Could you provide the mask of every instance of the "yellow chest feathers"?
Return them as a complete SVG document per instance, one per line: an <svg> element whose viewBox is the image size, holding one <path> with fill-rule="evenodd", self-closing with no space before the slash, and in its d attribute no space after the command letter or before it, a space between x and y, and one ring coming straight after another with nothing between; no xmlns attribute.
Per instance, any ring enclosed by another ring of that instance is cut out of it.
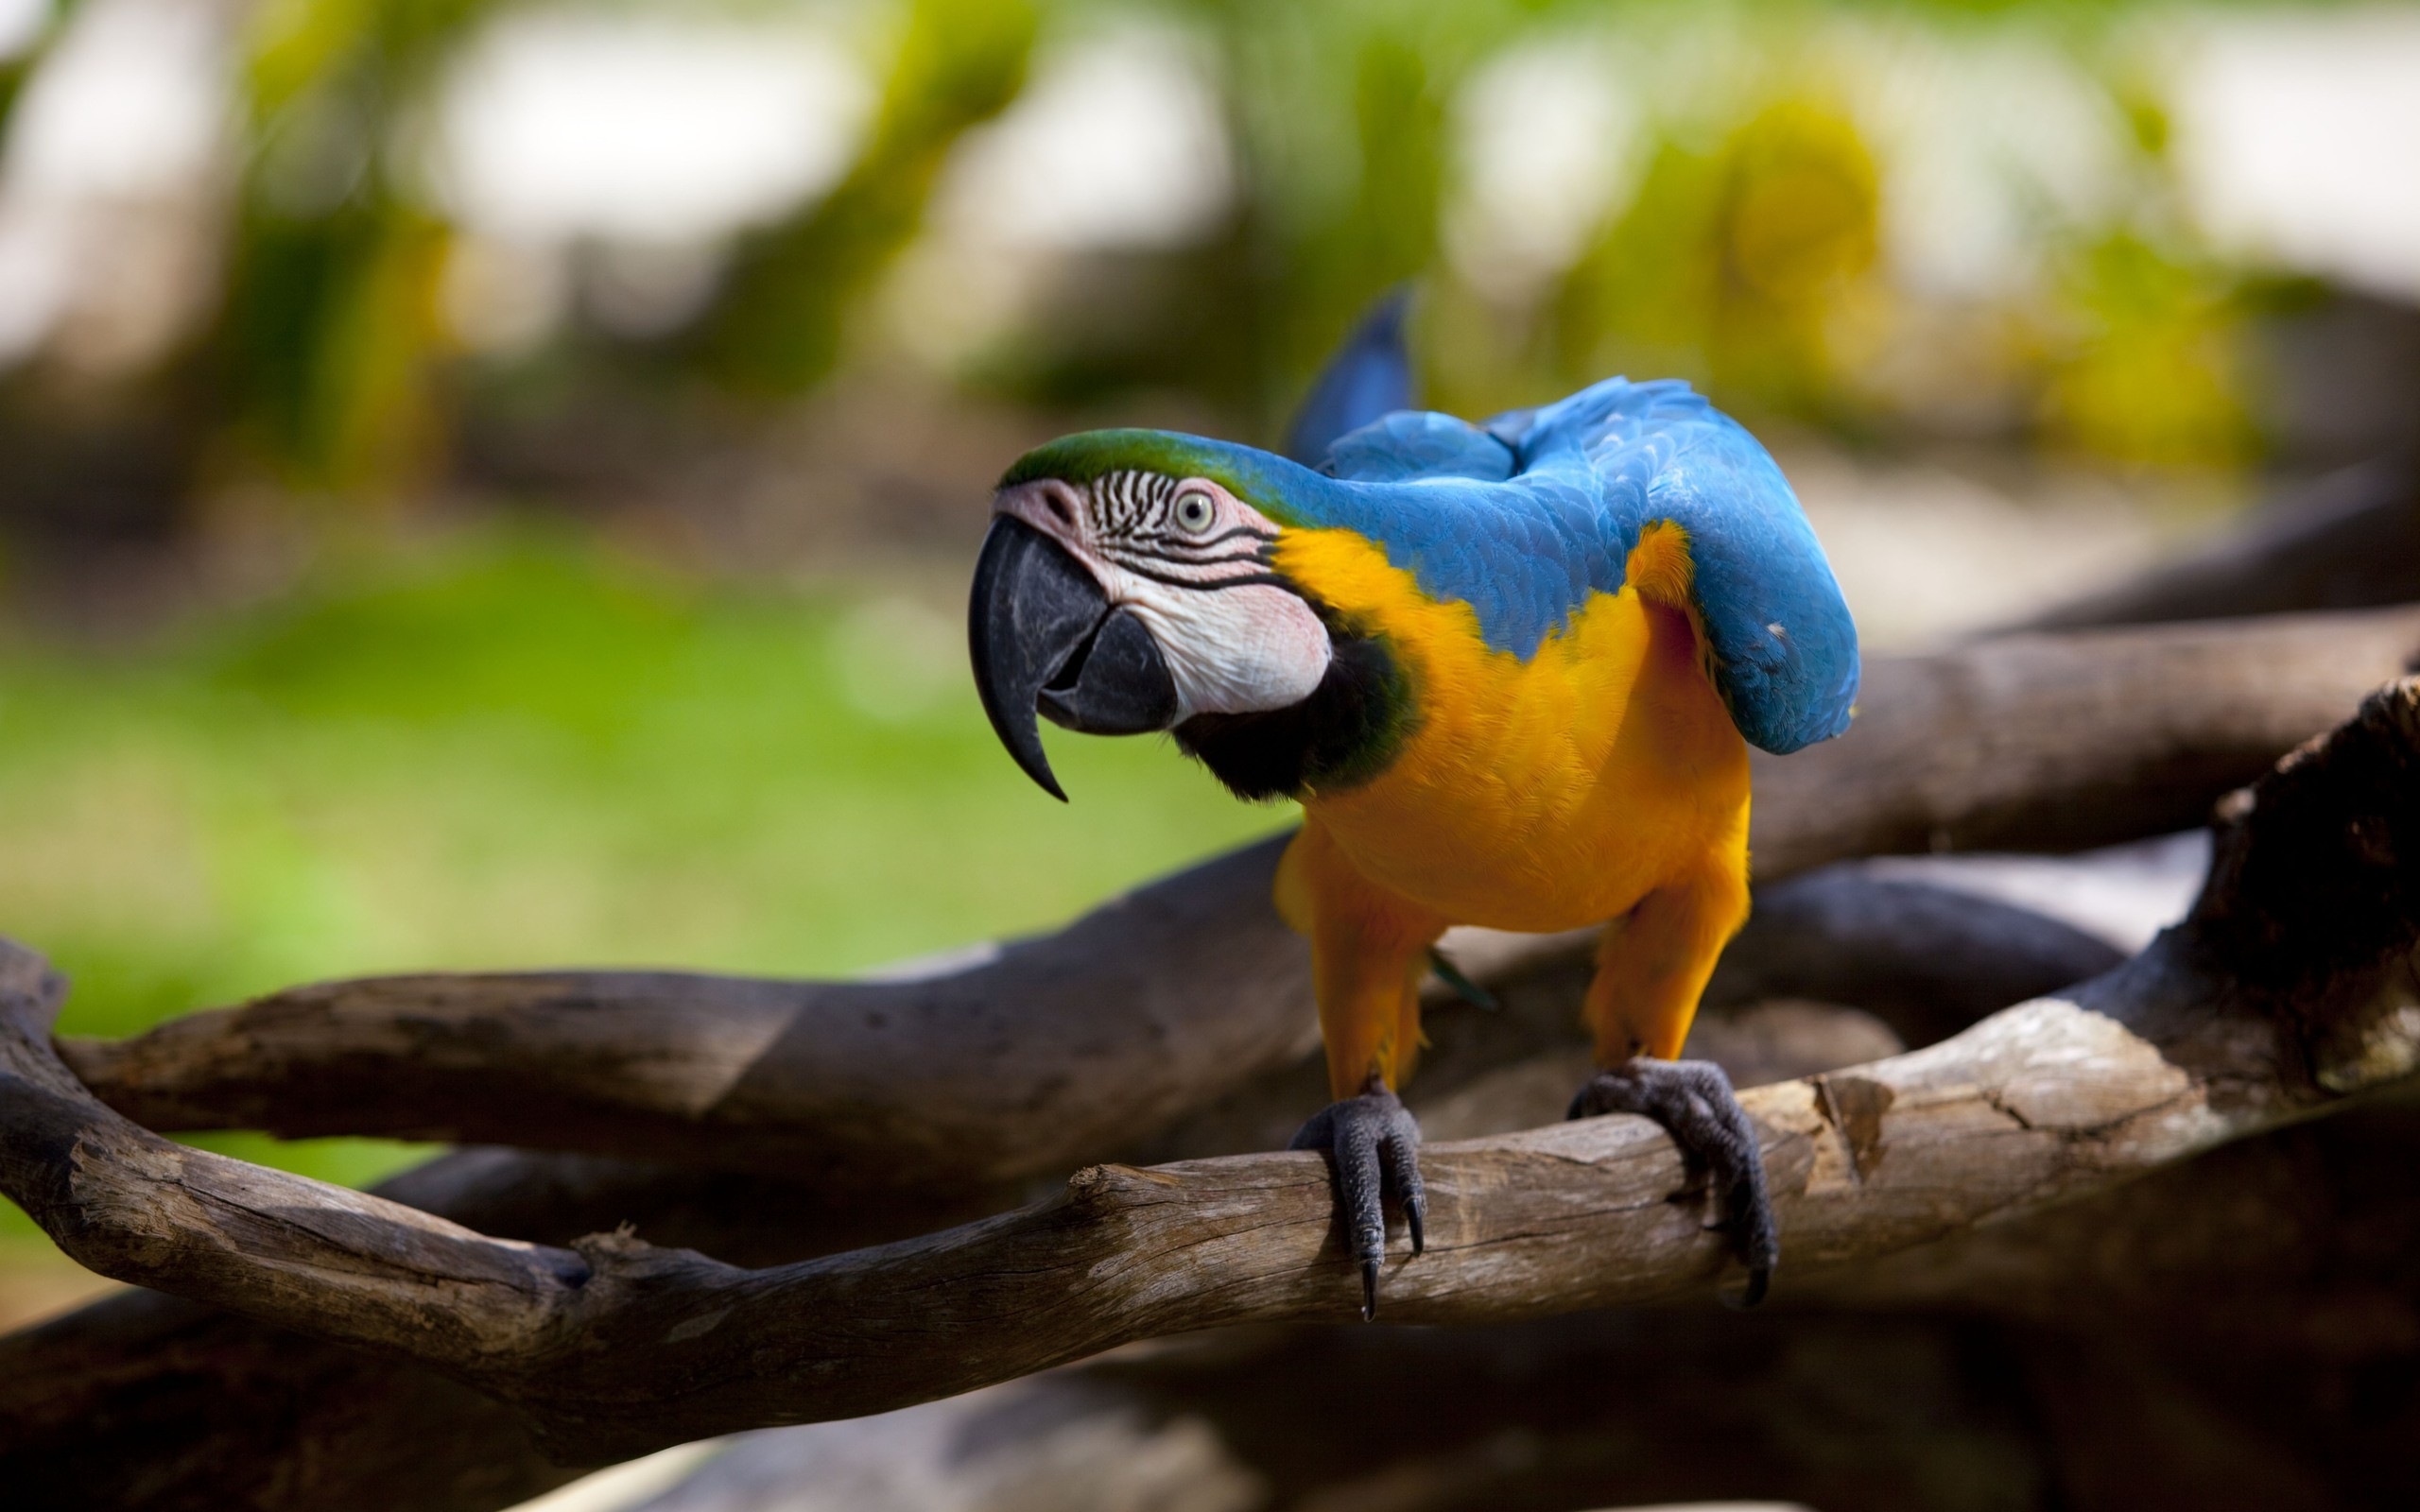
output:
<svg viewBox="0 0 2420 1512"><path fill-rule="evenodd" d="M1279 569L1391 646L1411 687L1418 717L1396 757L1377 777L1342 790L1305 794L1305 807L1366 877L1456 921L1533 932L1578 927L1626 912L1646 891L1709 866L1744 870L1749 784L1746 747L1705 673L1687 605L1687 545L1676 527L1654 526L1640 540L1620 592L1597 595L1528 660L1486 646L1471 606L1430 599L1371 541L1346 531L1288 530L1275 548Z"/></svg>

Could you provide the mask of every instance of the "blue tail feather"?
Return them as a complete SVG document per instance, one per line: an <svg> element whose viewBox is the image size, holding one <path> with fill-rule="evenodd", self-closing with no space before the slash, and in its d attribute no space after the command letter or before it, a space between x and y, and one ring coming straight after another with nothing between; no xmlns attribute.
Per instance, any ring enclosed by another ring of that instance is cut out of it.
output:
<svg viewBox="0 0 2420 1512"><path fill-rule="evenodd" d="M1414 402L1413 373L1404 333L1410 290L1400 285L1375 301L1327 363L1304 402L1288 433L1285 455L1307 467L1320 468L1335 440L1392 412L1409 409Z"/></svg>

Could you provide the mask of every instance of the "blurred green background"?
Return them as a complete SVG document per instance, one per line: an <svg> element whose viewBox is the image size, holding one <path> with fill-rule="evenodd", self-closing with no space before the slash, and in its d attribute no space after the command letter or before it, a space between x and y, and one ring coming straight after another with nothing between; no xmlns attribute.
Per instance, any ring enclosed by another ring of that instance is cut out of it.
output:
<svg viewBox="0 0 2420 1512"><path fill-rule="evenodd" d="M991 742L963 669L958 605L994 474L1027 445L1092 423L1158 423L1271 441L1322 355L1373 297L1409 280L1430 402L1470 415L1554 397L1607 372L1691 377L1770 438L1802 489L1876 644L1947 632L2122 570L2269 489L2420 436L2420 245L2409 169L2420 157L2420 11L2400 8L2041 3L1281 3L1277 0L0 0L0 929L47 952L77 982L62 1027L109 1035L305 979L389 970L636 962L763 972L837 973L1062 919L1119 887L1287 821L1231 802L1157 742L1057 742L1074 808L1037 794ZM356 1181L412 1156L394 1146L216 1144Z"/></svg>

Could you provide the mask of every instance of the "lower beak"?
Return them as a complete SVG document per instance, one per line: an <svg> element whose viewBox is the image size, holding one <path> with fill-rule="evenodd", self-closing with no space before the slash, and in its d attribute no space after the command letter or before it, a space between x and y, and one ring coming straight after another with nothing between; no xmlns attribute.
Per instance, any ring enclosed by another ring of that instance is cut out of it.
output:
<svg viewBox="0 0 2420 1512"><path fill-rule="evenodd" d="M1037 712L1063 727L1089 733L1130 734L1170 729L1180 707L1174 682L1151 634L1132 612L1111 605L1091 574L1051 538L1013 516L996 516L978 558L969 606L970 646L977 689L996 734L1025 772L1052 796L1066 799L1047 763L1038 733Z"/></svg>

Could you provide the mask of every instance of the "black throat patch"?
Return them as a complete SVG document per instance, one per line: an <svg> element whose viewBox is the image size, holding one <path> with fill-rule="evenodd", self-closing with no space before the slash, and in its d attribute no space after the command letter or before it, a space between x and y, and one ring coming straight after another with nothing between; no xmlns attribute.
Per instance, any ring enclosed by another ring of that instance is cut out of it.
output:
<svg viewBox="0 0 2420 1512"><path fill-rule="evenodd" d="M1199 713L1172 730L1180 749L1201 762L1236 796L1253 801L1302 796L1308 790L1347 787L1374 777L1391 762L1413 725L1414 699L1401 667L1381 639L1356 634L1331 622L1332 658L1322 680L1307 698L1284 708L1249 713Z"/></svg>

